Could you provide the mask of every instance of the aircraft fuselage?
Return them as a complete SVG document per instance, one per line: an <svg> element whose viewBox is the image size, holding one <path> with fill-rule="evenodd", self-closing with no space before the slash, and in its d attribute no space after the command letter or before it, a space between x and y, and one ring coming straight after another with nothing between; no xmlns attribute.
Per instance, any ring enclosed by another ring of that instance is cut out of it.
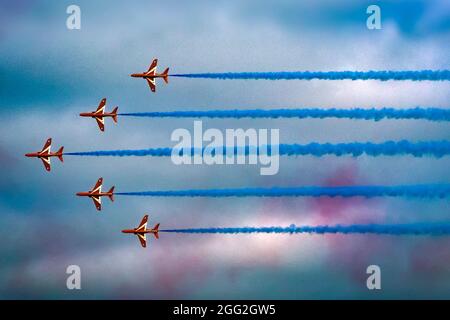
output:
<svg viewBox="0 0 450 320"><path fill-rule="evenodd" d="M113 194L110 192L95 192L97 193L89 192L79 192L75 194L78 196L82 196L95 197L110 196Z"/></svg>
<svg viewBox="0 0 450 320"><path fill-rule="evenodd" d="M116 115L112 113L95 114L97 113L91 112L87 112L85 113L80 113L79 115L82 117L102 118L107 117L113 117Z"/></svg>
<svg viewBox="0 0 450 320"><path fill-rule="evenodd" d="M136 234L141 234L154 233L158 233L158 230L149 229L147 230L142 231L138 231L135 229L126 229L121 231L123 232L121 233Z"/></svg>
<svg viewBox="0 0 450 320"><path fill-rule="evenodd" d="M62 155L63 154L58 152L52 153L44 153L37 152L33 153L26 153L25 156L28 157L46 158L51 157L58 157Z"/></svg>
<svg viewBox="0 0 450 320"><path fill-rule="evenodd" d="M135 73L130 75L131 77L140 78L148 78L152 79L157 78L163 78L167 76L167 74L153 74L139 73Z"/></svg>

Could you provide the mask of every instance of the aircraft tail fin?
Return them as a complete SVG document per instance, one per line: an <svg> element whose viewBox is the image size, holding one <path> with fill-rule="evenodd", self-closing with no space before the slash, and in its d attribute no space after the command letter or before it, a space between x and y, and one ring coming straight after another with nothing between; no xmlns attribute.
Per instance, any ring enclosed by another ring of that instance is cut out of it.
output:
<svg viewBox="0 0 450 320"><path fill-rule="evenodd" d="M114 199L114 188L116 187L112 186L108 192L108 196L109 198L113 203Z"/></svg>
<svg viewBox="0 0 450 320"><path fill-rule="evenodd" d="M63 162L63 151L64 147L62 146L57 152L59 160L62 162Z"/></svg>
<svg viewBox="0 0 450 320"><path fill-rule="evenodd" d="M118 107L116 106L112 111L112 118L115 123L117 123L117 115Z"/></svg>
<svg viewBox="0 0 450 320"><path fill-rule="evenodd" d="M159 229L160 224L158 223L154 226L153 230L156 232L153 233L156 239L159 239L159 233L158 235Z"/></svg>
<svg viewBox="0 0 450 320"><path fill-rule="evenodd" d="M167 85L168 83L168 76L169 68L166 68L162 74L163 78L163 79Z"/></svg>

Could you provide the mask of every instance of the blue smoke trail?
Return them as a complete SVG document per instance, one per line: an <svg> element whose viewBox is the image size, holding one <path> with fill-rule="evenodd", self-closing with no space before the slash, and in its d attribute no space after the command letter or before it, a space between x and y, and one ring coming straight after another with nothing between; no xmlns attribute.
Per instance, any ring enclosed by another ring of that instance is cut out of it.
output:
<svg viewBox="0 0 450 320"><path fill-rule="evenodd" d="M171 156L172 148L152 148L148 149L128 150L112 150L96 151L78 152L74 152L64 153L64 155L85 156L117 156L121 157L126 156L147 156L162 157Z"/></svg>
<svg viewBox="0 0 450 320"><path fill-rule="evenodd" d="M200 78L215 79L246 79L283 80L311 80L315 79L322 80L382 80L380 81L397 80L426 81L450 81L450 70L419 70L417 71L344 71L314 72L306 71L284 72L237 72L215 73L208 73L174 74L170 77Z"/></svg>
<svg viewBox="0 0 450 320"><path fill-rule="evenodd" d="M260 109L246 110L218 110L196 111L180 111L158 112L122 113L118 115L122 116L160 118L234 118L238 119L245 118L297 118L301 119L310 118L316 118L320 119L327 118L340 118L371 120L378 121L384 119L408 119L438 121L450 121L450 110L435 108L418 108L404 109L385 108L377 109L363 109L359 108L349 109L335 109L337 108L327 109L310 108L302 109L276 109L264 110Z"/></svg>
<svg viewBox="0 0 450 320"><path fill-rule="evenodd" d="M378 144L372 143L360 143L356 142L350 143L326 144L312 143L304 145L296 144L280 144L278 154L288 156L301 156L310 155L320 157L320 156L329 155L341 156L346 155L359 156L363 154L370 156L378 156L411 155L416 157L427 156L442 157L450 154L450 141L411 142L404 140L398 142L390 141ZM150 149L127 150L112 150L64 153L65 155L84 156L143 156L166 157L171 156L173 151L178 152L181 156L184 151L170 148L148 148ZM266 153L264 149L260 150L256 147L250 147L234 147L234 154L237 154L239 149L244 148L247 156L252 148L257 154ZM191 154L195 153L197 149L192 148L187 150ZM270 154L273 146L268 146L267 154ZM222 153L226 154L227 148L222 147ZM202 148L202 155L205 148Z"/></svg>
<svg viewBox="0 0 450 320"><path fill-rule="evenodd" d="M355 197L359 196L368 198L385 196L390 197L408 197L431 198L445 198L450 196L450 184L430 184L426 185L409 185L387 186L345 186L323 187L315 186L293 187L255 188L223 189L172 190L166 191L157 191L125 192L115 193L116 195L133 196L166 197L321 197L325 196L330 197Z"/></svg>
<svg viewBox="0 0 450 320"><path fill-rule="evenodd" d="M299 155L310 155L317 156L332 155L341 156L346 154L350 154L353 156L359 156L363 154L371 156L376 156L385 155L389 156L400 155L412 155L416 157L427 155L438 157L450 154L450 141L437 141L412 143L405 140L397 142L391 141L377 144L373 143L344 143L332 144L328 143L322 144L316 143L312 143L305 145L294 144L288 145L289 144L280 145L279 150L279 154L288 156Z"/></svg>
<svg viewBox="0 0 450 320"><path fill-rule="evenodd" d="M395 224L385 225L375 224L357 225L311 226L302 226L298 227L294 225L287 227L248 227L226 228L200 228L172 229L160 230L160 232L183 233L224 234L238 234L261 233L270 233L281 234L285 233L294 234L302 233L327 234L367 234L406 235L421 235L444 236L450 235L450 223L443 224L433 223L421 223L419 224Z"/></svg>

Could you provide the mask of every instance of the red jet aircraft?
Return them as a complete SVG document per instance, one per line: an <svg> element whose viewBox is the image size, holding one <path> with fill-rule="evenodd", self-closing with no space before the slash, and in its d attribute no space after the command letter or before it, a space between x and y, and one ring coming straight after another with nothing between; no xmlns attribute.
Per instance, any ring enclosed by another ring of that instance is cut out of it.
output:
<svg viewBox="0 0 450 320"><path fill-rule="evenodd" d="M147 247L146 246L146 234L149 233L153 233L156 239L159 239L158 233L159 231L159 223L155 225L153 229L147 229L147 227L148 215L145 215L137 228L131 229L122 230L123 233L128 233L135 234L138 238L143 248Z"/></svg>
<svg viewBox="0 0 450 320"><path fill-rule="evenodd" d="M143 78L147 80L149 86L152 92L156 92L156 83L155 79L158 78L162 78L165 82L167 85L168 81L168 76L169 68L166 68L163 73L160 74L156 73L157 64L158 60L154 59L146 73L137 73L131 74L131 77Z"/></svg>
<svg viewBox="0 0 450 320"><path fill-rule="evenodd" d="M96 184L93 188L92 190L85 192L79 192L75 194L78 196L85 196L90 197L93 201L98 211L101 211L101 197L105 196L109 197L111 201L114 201L114 186L110 188L111 189L107 192L102 192L101 190L102 186L103 178L99 178Z"/></svg>
<svg viewBox="0 0 450 320"><path fill-rule="evenodd" d="M105 111L106 102L106 98L103 98L99 104L97 109L96 110L96 111L84 113L80 113L80 116L85 117L90 117L95 119L96 120L99 127L102 132L104 131L104 118L107 117L111 117L116 124L117 122L117 114L118 108L117 106L113 109L111 113L107 113L103 111Z"/></svg>
<svg viewBox="0 0 450 320"><path fill-rule="evenodd" d="M48 138L42 150L38 152L25 154L26 157L36 157L41 159L47 171L50 171L51 169L50 157L58 157L61 162L63 162L63 148L65 147L61 147L57 152L52 153L51 150L51 145L52 139Z"/></svg>

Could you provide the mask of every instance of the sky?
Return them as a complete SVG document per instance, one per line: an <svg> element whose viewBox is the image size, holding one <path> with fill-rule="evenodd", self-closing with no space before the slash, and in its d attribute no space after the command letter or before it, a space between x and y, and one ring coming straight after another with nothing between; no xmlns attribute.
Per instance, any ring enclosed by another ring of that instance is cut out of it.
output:
<svg viewBox="0 0 450 320"><path fill-rule="evenodd" d="M363 198L340 199L318 198L155 198L118 196L113 204L106 199L100 214L89 200L76 197L74 193L90 189L98 178L103 176L105 190L114 184L117 191L161 190L318 185L323 186L373 184L388 185L450 182L449 158L364 156L281 157L279 173L263 177L255 165L173 165L170 158L130 157L65 157L64 164L52 158L52 172L46 172L39 160L24 158L25 153L39 150L47 138L52 136L54 150L63 145L68 152L174 146L170 136L177 128L193 129L194 119L154 119L119 117L117 126L107 119L105 132L101 134L93 120L79 118L78 113L94 110L102 97L107 97L107 111L118 105L120 112L264 108L407 108L419 106L449 108L450 86L449 82L375 81L307 81L221 80L170 78L167 85L158 80L156 94L151 93L144 80L129 77L131 73L145 71L154 57L159 58L159 71L168 66L173 73L243 71L338 71L450 69L450 9L448 1L336 1L163 1L10 1L0 0L0 136L0 299L335 299L450 298L450 241L449 237L357 235L215 235L161 234L159 240L150 239L146 249L141 248L135 236L122 234L121 229L135 228L144 214L150 214L150 225L159 222L162 228L316 225L324 224L449 222L450 205L447 199ZM280 129L280 143L339 142L401 140L449 140L449 123L412 120L385 120L377 122L356 120L318 119L203 119L203 128L255 128ZM368 30L366 8L375 3L381 7L382 30ZM81 270L81 290L66 289L66 267L77 264ZM366 268L374 264L381 267L382 290L368 290ZM67 7L73 3L81 8L81 30L66 29Z"/></svg>

